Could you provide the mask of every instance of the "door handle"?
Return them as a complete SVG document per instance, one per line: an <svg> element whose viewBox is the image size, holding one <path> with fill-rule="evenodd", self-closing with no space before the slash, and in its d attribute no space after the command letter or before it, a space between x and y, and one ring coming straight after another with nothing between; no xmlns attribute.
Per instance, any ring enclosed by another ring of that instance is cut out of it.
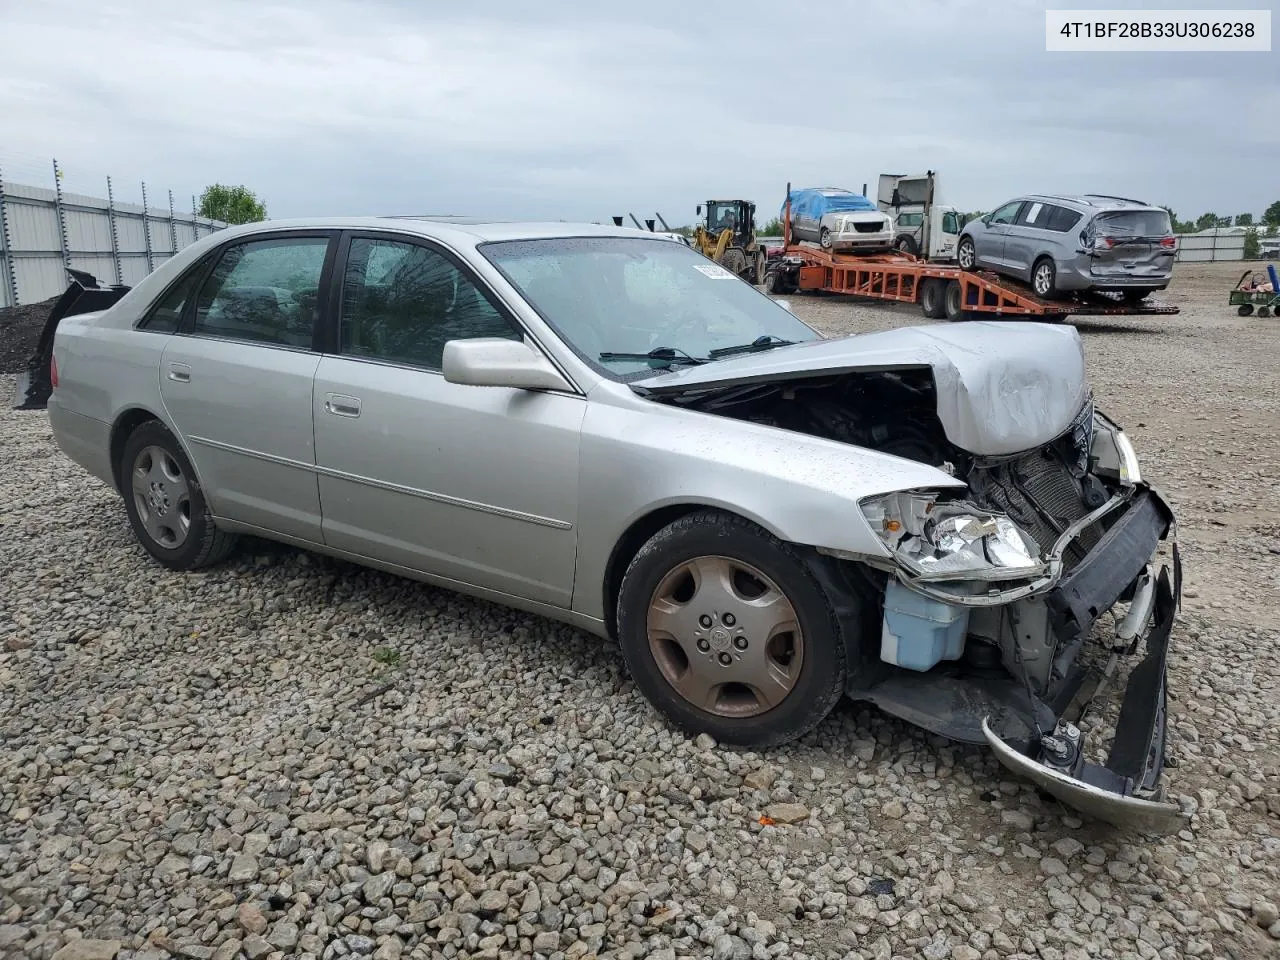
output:
<svg viewBox="0 0 1280 960"><path fill-rule="evenodd" d="M172 381L183 383L191 382L191 369L188 364L175 362L168 365L167 378Z"/></svg>
<svg viewBox="0 0 1280 960"><path fill-rule="evenodd" d="M353 418L361 416L361 402L359 398L332 393L328 393L325 400L324 409L331 415Z"/></svg>

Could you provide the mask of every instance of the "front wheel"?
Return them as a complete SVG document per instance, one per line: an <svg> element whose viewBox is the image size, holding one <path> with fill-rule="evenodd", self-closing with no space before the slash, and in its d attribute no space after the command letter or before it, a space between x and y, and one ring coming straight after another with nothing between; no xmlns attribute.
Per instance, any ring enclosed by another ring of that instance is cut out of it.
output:
<svg viewBox="0 0 1280 960"><path fill-rule="evenodd" d="M160 421L152 420L138 425L125 442L117 469L128 517L136 537L150 555L170 570L187 571L210 565L224 559L234 546L235 537L217 528L189 459L172 433Z"/></svg>
<svg viewBox="0 0 1280 960"><path fill-rule="evenodd" d="M897 240L895 246L898 252L905 255L918 256L919 252L918 246L913 238L909 237L902 237Z"/></svg>
<svg viewBox="0 0 1280 960"><path fill-rule="evenodd" d="M755 285L764 285L766 276L768 263L766 254L762 251L758 251L754 257L753 281Z"/></svg>
<svg viewBox="0 0 1280 960"><path fill-rule="evenodd" d="M966 236L960 239L957 249L957 262L961 270L968 271L973 271L976 267L976 250L974 242L971 238Z"/></svg>
<svg viewBox="0 0 1280 960"><path fill-rule="evenodd" d="M824 249L831 249L832 243L829 227L822 227L820 232L819 239L820 246Z"/></svg>
<svg viewBox="0 0 1280 960"><path fill-rule="evenodd" d="M706 732L723 743L762 748L798 738L818 724L842 696L846 668L843 639L830 602L796 549L736 515L707 510L678 519L654 535L632 559L622 583L617 606L618 634L628 670L643 694L674 723L690 734Z"/></svg>

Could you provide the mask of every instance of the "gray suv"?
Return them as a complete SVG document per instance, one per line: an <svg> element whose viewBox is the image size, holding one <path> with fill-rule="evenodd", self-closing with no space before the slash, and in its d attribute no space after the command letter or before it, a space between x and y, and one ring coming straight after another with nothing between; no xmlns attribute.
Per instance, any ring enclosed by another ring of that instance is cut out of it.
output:
<svg viewBox="0 0 1280 960"><path fill-rule="evenodd" d="M1177 242L1166 210L1136 200L1089 194L1081 196L1032 195L1013 200L963 227L957 246L957 261L963 270L988 269L1030 283L1036 295L1046 299L1085 290L1121 293L1127 302L1137 302L1170 283Z"/></svg>

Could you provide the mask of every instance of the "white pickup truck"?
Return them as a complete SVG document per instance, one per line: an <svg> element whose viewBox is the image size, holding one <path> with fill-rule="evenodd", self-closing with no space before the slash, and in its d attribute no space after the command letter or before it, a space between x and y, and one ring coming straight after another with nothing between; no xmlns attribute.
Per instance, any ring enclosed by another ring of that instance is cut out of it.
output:
<svg viewBox="0 0 1280 960"><path fill-rule="evenodd" d="M880 174L877 195L877 206L894 220L896 243L898 251L933 261L950 261L955 259L957 241L961 226L959 214L955 207L937 203L937 174L933 171L918 175Z"/></svg>

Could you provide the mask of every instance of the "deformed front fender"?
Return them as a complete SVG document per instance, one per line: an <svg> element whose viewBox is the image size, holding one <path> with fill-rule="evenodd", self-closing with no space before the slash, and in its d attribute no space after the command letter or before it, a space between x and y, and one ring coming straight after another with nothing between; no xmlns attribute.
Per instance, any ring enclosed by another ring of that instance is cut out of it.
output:
<svg viewBox="0 0 1280 960"><path fill-rule="evenodd" d="M862 516L857 502L865 498L898 490L964 487L961 481L928 465L825 439L637 399L613 401L590 402L582 432L578 558L573 610L604 619L602 581L615 545L636 521L663 508L681 505L714 507L741 515L786 542L872 557L888 557L888 551Z"/></svg>

